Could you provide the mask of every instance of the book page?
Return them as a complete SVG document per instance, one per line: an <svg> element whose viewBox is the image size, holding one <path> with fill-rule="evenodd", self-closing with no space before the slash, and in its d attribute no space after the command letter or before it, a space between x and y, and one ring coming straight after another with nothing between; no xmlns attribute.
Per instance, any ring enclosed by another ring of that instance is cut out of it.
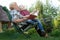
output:
<svg viewBox="0 0 60 40"><path fill-rule="evenodd" d="M38 10L36 11L31 13L31 15L39 16L38 15L39 11Z"/></svg>

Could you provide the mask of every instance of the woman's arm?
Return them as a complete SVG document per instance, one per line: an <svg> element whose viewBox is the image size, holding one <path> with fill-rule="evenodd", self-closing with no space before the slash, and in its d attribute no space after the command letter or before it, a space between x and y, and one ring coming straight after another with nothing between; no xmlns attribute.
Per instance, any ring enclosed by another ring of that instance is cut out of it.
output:
<svg viewBox="0 0 60 40"><path fill-rule="evenodd" d="M13 21L16 23L22 22L28 19L26 18L20 18L22 19L17 19Z"/></svg>

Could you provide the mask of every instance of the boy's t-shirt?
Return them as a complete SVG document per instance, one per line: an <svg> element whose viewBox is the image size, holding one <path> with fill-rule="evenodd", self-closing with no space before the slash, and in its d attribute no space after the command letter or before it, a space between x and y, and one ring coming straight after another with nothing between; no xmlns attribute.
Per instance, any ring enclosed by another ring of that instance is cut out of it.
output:
<svg viewBox="0 0 60 40"><path fill-rule="evenodd" d="M32 14L29 14L31 13L27 10L22 10L21 9L20 14L24 16L29 15L30 15L28 19L33 19L37 17L39 12L39 11L34 12L34 10Z"/></svg>
<svg viewBox="0 0 60 40"><path fill-rule="evenodd" d="M30 15L30 12L27 10L22 10L21 9L20 14L24 16L29 15Z"/></svg>

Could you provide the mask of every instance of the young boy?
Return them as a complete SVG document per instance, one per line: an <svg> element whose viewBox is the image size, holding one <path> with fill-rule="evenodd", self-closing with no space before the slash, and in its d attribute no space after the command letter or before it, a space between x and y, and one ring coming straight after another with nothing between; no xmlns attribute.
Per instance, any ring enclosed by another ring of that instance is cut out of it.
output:
<svg viewBox="0 0 60 40"><path fill-rule="evenodd" d="M44 33L47 38L47 34L45 34L45 30L44 29L40 20L36 19L30 19L26 21L29 23L34 24L37 22L37 27L38 25L39 31L40 29L42 33ZM31 14L30 13L27 9L26 10L24 6L19 6L20 10L20 14L22 14L24 16L29 15L33 15ZM31 13L35 14L33 13L38 13L40 11L35 10Z"/></svg>

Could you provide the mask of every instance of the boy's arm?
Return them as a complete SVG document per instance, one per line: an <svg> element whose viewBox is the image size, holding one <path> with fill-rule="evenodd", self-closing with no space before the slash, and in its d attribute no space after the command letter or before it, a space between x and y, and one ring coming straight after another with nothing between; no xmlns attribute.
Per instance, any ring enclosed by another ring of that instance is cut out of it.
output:
<svg viewBox="0 0 60 40"><path fill-rule="evenodd" d="M27 16L23 16L23 18L27 18L31 16L29 15L25 15Z"/></svg>

